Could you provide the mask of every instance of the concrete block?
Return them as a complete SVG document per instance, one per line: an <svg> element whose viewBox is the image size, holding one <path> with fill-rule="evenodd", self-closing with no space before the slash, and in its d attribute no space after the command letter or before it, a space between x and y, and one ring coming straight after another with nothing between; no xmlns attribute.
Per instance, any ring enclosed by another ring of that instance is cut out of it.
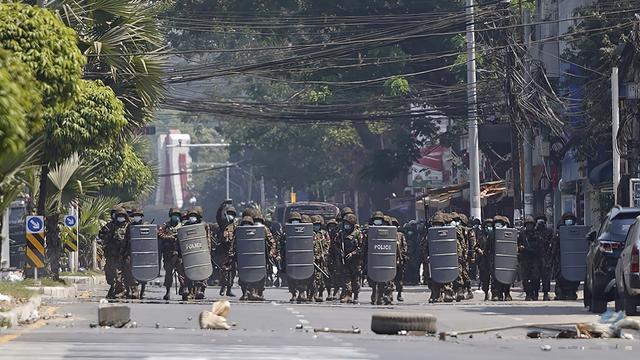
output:
<svg viewBox="0 0 640 360"><path fill-rule="evenodd" d="M130 321L130 307L123 305L100 305L98 308L98 321L100 326L109 326L119 328L123 326Z"/></svg>

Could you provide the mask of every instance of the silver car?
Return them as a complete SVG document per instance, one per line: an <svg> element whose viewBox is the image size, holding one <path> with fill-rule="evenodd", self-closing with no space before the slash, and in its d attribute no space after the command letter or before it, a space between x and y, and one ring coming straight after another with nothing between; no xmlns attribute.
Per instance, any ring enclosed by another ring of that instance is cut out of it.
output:
<svg viewBox="0 0 640 360"><path fill-rule="evenodd" d="M616 267L616 286L618 298L616 300L616 310L623 310L629 316L638 314L637 308L640 304L640 258L639 254L640 248L640 215L632 225L627 235L624 247Z"/></svg>

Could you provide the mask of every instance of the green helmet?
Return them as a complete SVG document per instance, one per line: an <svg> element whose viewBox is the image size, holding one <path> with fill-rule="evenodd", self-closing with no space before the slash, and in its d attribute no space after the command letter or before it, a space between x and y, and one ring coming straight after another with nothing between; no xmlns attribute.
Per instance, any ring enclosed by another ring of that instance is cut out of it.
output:
<svg viewBox="0 0 640 360"><path fill-rule="evenodd" d="M180 209L176 207L172 207L171 209L170 207L168 214L170 218L172 215L176 215L180 216L181 214L181 213Z"/></svg>
<svg viewBox="0 0 640 360"><path fill-rule="evenodd" d="M250 216L243 216L241 220L241 225L254 225L254 221L252 217Z"/></svg>
<svg viewBox="0 0 640 360"><path fill-rule="evenodd" d="M459 214L456 212L452 212L451 214L450 212L450 217L451 221L461 221L461 219L460 214Z"/></svg>
<svg viewBox="0 0 640 360"><path fill-rule="evenodd" d="M301 217L301 222L304 223L312 223L312 221L311 219L308 215L304 214Z"/></svg>
<svg viewBox="0 0 640 360"><path fill-rule="evenodd" d="M398 227L400 226L400 224L397 218L393 217L391 217L391 225Z"/></svg>
<svg viewBox="0 0 640 360"><path fill-rule="evenodd" d="M347 214L353 214L353 210L349 207L344 207L340 212L340 216L343 220Z"/></svg>
<svg viewBox="0 0 640 360"><path fill-rule="evenodd" d="M144 212L142 208L138 207L135 207L131 209L131 216L136 216L136 215L140 216L144 216Z"/></svg>
<svg viewBox="0 0 640 360"><path fill-rule="evenodd" d="M526 215L524 219L524 223L525 225L529 223L535 225L535 219L530 215Z"/></svg>
<svg viewBox="0 0 640 360"><path fill-rule="evenodd" d="M383 218L383 221L384 225L390 226L391 224L391 217L387 215L386 214Z"/></svg>
<svg viewBox="0 0 640 360"><path fill-rule="evenodd" d="M294 211L289 214L288 221L290 222L294 220L302 221L302 218L300 214L300 213Z"/></svg>
<svg viewBox="0 0 640 360"><path fill-rule="evenodd" d="M432 225L436 226L440 226L445 224L445 218L444 213L440 212L436 212L432 217L431 222Z"/></svg>
<svg viewBox="0 0 640 360"><path fill-rule="evenodd" d="M458 215L462 225L465 226L469 225L468 218L465 214L461 213L458 214Z"/></svg>
<svg viewBox="0 0 640 360"><path fill-rule="evenodd" d="M372 219L384 219L384 213L381 211L375 211L372 216Z"/></svg>
<svg viewBox="0 0 640 360"><path fill-rule="evenodd" d="M355 215L356 214L351 213L350 214L346 214L343 220L348 223L355 226L357 223L357 219Z"/></svg>
<svg viewBox="0 0 640 360"><path fill-rule="evenodd" d="M322 216L318 215L314 215L310 217L313 224L325 225L324 224L324 220Z"/></svg>

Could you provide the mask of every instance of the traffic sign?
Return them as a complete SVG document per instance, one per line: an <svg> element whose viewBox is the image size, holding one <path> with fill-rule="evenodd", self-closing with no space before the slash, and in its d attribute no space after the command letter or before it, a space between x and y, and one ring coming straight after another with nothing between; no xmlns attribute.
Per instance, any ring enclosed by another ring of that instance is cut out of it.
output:
<svg viewBox="0 0 640 360"><path fill-rule="evenodd" d="M634 178L630 180L630 206L633 207L639 207L640 205L640 179Z"/></svg>
<svg viewBox="0 0 640 360"><path fill-rule="evenodd" d="M75 215L66 215L64 218L64 222L65 226L70 227L76 227L77 225L77 221Z"/></svg>
<svg viewBox="0 0 640 360"><path fill-rule="evenodd" d="M37 233L44 232L44 217L42 216L28 216L26 219L26 232L29 233Z"/></svg>
<svg viewBox="0 0 640 360"><path fill-rule="evenodd" d="M44 217L40 216L28 216L26 219L26 243L27 241L26 256L29 264L35 268L43 268L45 265L45 246Z"/></svg>

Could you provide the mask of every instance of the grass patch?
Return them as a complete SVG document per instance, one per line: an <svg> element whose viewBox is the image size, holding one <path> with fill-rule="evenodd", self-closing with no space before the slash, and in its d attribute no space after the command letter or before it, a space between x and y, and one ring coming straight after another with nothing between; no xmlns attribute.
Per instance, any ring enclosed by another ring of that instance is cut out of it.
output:
<svg viewBox="0 0 640 360"><path fill-rule="evenodd" d="M61 271L60 276L101 276L105 274L103 272L90 270L89 271L81 272L62 272Z"/></svg>
<svg viewBox="0 0 640 360"><path fill-rule="evenodd" d="M21 282L27 285L25 286L38 287L55 287L68 286L67 280L61 279L57 281L47 277L43 277L45 278L39 278L37 282L33 279L25 279L25 280Z"/></svg>
<svg viewBox="0 0 640 360"><path fill-rule="evenodd" d="M13 297L17 301L26 301L34 295L36 294L36 291L26 288L31 285L28 285L25 281L19 282L14 282L0 281L0 293L6 295Z"/></svg>

